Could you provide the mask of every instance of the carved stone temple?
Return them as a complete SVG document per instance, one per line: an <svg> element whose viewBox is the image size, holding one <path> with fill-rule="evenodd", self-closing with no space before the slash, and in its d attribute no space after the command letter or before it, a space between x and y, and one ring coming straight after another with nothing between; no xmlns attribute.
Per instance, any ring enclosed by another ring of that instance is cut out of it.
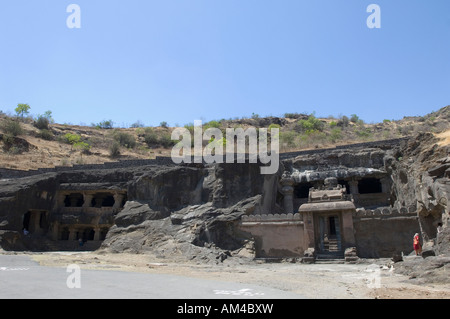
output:
<svg viewBox="0 0 450 319"><path fill-rule="evenodd" d="M308 154L306 152L295 158L284 161L284 170L277 181L278 187L274 208L269 211L264 207L258 212L242 217L241 229L250 233L255 237L256 255L261 258L275 258L294 257L301 258L303 262L313 262L317 259L343 259L353 261L360 257L370 258L392 256L395 252L410 251L410 234L415 230L419 231L417 211L416 205L407 205L405 201L398 201L399 184L387 166L391 149L358 149L354 152L333 150Z"/></svg>
<svg viewBox="0 0 450 319"><path fill-rule="evenodd" d="M0 169L0 249L41 251L81 249L77 244L82 241L84 250L104 249L109 251L144 253L152 250L164 255L173 252L186 255L189 260L201 257L205 260L213 256L210 252L220 250L234 256L246 249L253 258L277 259L290 258L304 262L314 262L321 259L338 259L351 262L361 258L391 257L401 252L409 253L412 249L411 238L414 233L420 232L425 240L436 238L436 227L438 223L448 224L449 175L445 149L436 154L436 158L444 158L437 168L425 171L418 178L410 168L415 159L408 159L406 150L416 150L417 144L408 145L405 140L387 140L339 147L280 154L280 166L278 172L268 175L261 175L261 163L197 164L176 165L168 158L55 168L28 172Z"/></svg>

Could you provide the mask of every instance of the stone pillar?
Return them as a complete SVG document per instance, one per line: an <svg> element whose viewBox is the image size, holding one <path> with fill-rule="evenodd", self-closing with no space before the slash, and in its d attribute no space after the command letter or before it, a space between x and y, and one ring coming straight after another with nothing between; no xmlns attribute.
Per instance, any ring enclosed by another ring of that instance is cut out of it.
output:
<svg viewBox="0 0 450 319"><path fill-rule="evenodd" d="M94 241L96 241L100 240L100 229L99 227L95 227L94 230L95 231L94 236Z"/></svg>
<svg viewBox="0 0 450 319"><path fill-rule="evenodd" d="M40 216L41 212L39 211L30 211L30 215L29 228L30 233L39 235L40 233L41 235L40 220Z"/></svg>
<svg viewBox="0 0 450 319"><path fill-rule="evenodd" d="M294 179L292 178L288 172L284 172L284 173L280 182L282 186L281 191L284 197L283 201L284 209L286 214L293 213L294 213L293 200L293 193L294 189L293 187L294 183Z"/></svg>
<svg viewBox="0 0 450 319"><path fill-rule="evenodd" d="M313 213L311 212L307 212L303 214L304 226L304 243L305 249L311 248L315 248L315 241L314 222Z"/></svg>
<svg viewBox="0 0 450 319"><path fill-rule="evenodd" d="M59 193L57 199L57 208L60 208L65 206L65 198L66 194L64 193Z"/></svg>
<svg viewBox="0 0 450 319"><path fill-rule="evenodd" d="M59 239L58 236L59 238L59 222L57 221L55 221L52 226L52 240L56 240L55 241Z"/></svg>
<svg viewBox="0 0 450 319"><path fill-rule="evenodd" d="M359 194L358 183L358 181L356 180L350 180L348 183L350 187L350 194Z"/></svg>
<svg viewBox="0 0 450 319"><path fill-rule="evenodd" d="M93 194L87 193L83 193L83 197L84 201L82 208L91 207L93 196Z"/></svg>
<svg viewBox="0 0 450 319"><path fill-rule="evenodd" d="M74 240L76 239L76 235L77 229L75 227L71 226L69 228L69 240Z"/></svg>
<svg viewBox="0 0 450 319"><path fill-rule="evenodd" d="M121 208L121 205L124 198L124 194L117 193L115 194L114 195L114 202L115 200L113 207L113 211L115 211Z"/></svg>
<svg viewBox="0 0 450 319"><path fill-rule="evenodd" d="M342 218L342 228L343 228L341 233L342 243L343 248L355 247L356 243L354 234L353 217L352 211L345 211L341 214Z"/></svg>

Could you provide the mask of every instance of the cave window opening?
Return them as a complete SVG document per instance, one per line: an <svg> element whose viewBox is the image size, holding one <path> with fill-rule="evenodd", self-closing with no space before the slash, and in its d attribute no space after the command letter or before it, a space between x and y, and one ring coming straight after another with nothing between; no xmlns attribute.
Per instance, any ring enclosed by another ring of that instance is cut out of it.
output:
<svg viewBox="0 0 450 319"><path fill-rule="evenodd" d="M382 193L382 188L380 180L375 178L366 178L368 179L363 179L359 181L358 186L358 190L360 194L380 193Z"/></svg>
<svg viewBox="0 0 450 319"><path fill-rule="evenodd" d="M69 194L71 195L66 195L64 201L64 206L67 207L82 207L84 202L84 198L82 194Z"/></svg>
<svg viewBox="0 0 450 319"><path fill-rule="evenodd" d="M61 233L61 240L69 240L69 236L70 232L68 228L64 228Z"/></svg>
<svg viewBox="0 0 450 319"><path fill-rule="evenodd" d="M99 202L98 199L94 198L91 200L91 207L98 207L97 204Z"/></svg>
<svg viewBox="0 0 450 319"><path fill-rule="evenodd" d="M105 207L113 207L115 202L114 197L111 195L109 195L105 197L102 202L102 206Z"/></svg>
<svg viewBox="0 0 450 319"><path fill-rule="evenodd" d="M95 232L95 230L91 228L85 228L82 235L82 240L85 241L90 241L94 240Z"/></svg>
<svg viewBox="0 0 450 319"><path fill-rule="evenodd" d="M295 186L294 191L295 197L304 199L309 197L309 191L313 186L313 184L309 182L305 183L301 183Z"/></svg>
<svg viewBox="0 0 450 319"><path fill-rule="evenodd" d="M26 212L28 213L24 214L23 221L23 228L29 231L29 226L31 213L30 212Z"/></svg>
<svg viewBox="0 0 450 319"><path fill-rule="evenodd" d="M66 195L64 201L64 206L66 207L70 207L71 205L70 196L68 195Z"/></svg>

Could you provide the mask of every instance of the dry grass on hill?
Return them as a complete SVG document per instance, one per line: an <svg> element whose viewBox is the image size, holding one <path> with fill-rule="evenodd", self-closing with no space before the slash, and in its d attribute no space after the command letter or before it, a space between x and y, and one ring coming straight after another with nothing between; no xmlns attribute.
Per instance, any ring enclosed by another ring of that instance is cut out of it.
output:
<svg viewBox="0 0 450 319"><path fill-rule="evenodd" d="M4 129L5 122L12 119L2 114L0 118L0 167L25 170L48 167L61 166L70 166L76 164L95 164L127 159L146 159L158 156L170 156L171 151L170 134L174 128L165 127L141 128L116 128L108 129L89 126L83 126L60 124L50 124L45 136L42 130L36 128L32 119L21 121L14 120L20 123L23 133L13 139L12 146L6 142L8 133ZM438 111L422 117L406 117L399 121L386 120L381 123L368 124L356 118L346 120L331 118L316 118L312 116L296 114L285 118L276 117L213 121L204 124L203 129L210 127L217 127L224 131L226 128L271 127L278 127L280 131L280 152L286 152L309 149L324 148L354 143L388 139L414 135L421 132L432 132L442 139L440 145L448 145L450 140L450 105ZM78 147L68 144L64 137L67 133L79 136L80 142L88 144L89 151L83 151ZM122 144L118 149L120 153L115 156L111 156L111 150L115 140ZM192 126L186 125L185 127L192 129Z"/></svg>

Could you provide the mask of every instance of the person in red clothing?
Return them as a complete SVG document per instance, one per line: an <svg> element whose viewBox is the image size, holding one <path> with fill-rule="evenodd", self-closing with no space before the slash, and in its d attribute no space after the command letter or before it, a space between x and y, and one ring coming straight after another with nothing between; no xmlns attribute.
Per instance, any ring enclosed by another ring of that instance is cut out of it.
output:
<svg viewBox="0 0 450 319"><path fill-rule="evenodd" d="M417 257L422 251L422 247L420 243L419 235L417 232L414 236L413 240L413 244L414 250Z"/></svg>

